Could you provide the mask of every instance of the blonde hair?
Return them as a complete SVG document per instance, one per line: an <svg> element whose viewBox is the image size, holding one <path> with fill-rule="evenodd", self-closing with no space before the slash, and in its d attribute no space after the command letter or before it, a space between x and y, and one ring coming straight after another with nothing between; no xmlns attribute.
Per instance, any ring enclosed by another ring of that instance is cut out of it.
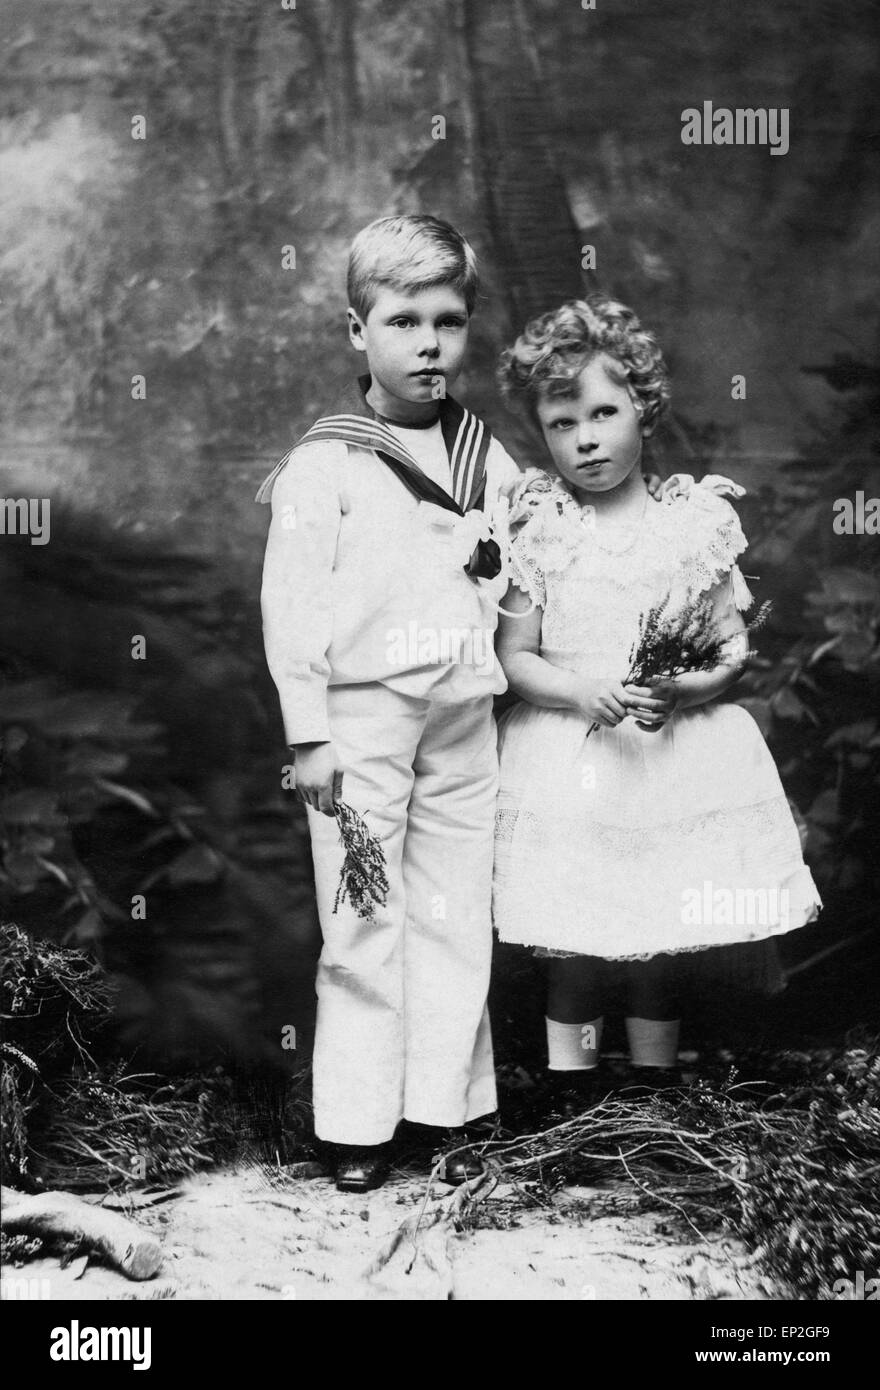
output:
<svg viewBox="0 0 880 1390"><path fill-rule="evenodd" d="M475 252L467 240L447 222L426 214L383 217L369 224L354 238L349 255L347 284L349 303L361 319L365 319L374 305L379 288L387 287L406 293L443 285L452 286L463 295L469 315L473 311L478 288L478 272Z"/></svg>
<svg viewBox="0 0 880 1390"><path fill-rule="evenodd" d="M649 434L668 406L670 391L667 367L653 334L643 329L635 313L624 304L605 296L595 295L583 300L569 301L556 310L530 320L512 347L502 353L498 375L502 390L509 395L523 394L533 405L541 393L561 398L573 393L575 381L587 362L602 353L614 359L621 369L621 383L627 386L641 419L642 430Z"/></svg>

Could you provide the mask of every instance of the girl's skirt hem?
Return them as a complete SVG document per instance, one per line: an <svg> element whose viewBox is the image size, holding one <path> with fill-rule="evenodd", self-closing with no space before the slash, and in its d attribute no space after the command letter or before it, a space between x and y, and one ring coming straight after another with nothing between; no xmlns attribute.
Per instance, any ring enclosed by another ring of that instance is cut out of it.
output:
<svg viewBox="0 0 880 1390"><path fill-rule="evenodd" d="M728 890L720 901L708 883L701 894L695 891L694 902L682 906L681 917L664 932L661 915L653 915L647 920L612 921L591 929L588 925L576 930L560 930L560 923L543 925L533 913L521 916L507 907L502 924L496 923L499 942L534 948L536 955L561 957L588 956L614 961L645 961L659 955L690 955L721 947L733 947L775 940L816 920L822 905L810 869L804 864L778 889L767 890L765 897L748 890ZM683 927L682 920L688 909L703 919ZM621 941L642 944L641 950L621 950ZM734 915L732 923L718 920L719 915Z"/></svg>

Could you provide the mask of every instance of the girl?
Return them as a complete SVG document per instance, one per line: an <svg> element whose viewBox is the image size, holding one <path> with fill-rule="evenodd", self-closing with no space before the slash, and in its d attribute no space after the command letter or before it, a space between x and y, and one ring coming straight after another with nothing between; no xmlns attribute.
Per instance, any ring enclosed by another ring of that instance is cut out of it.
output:
<svg viewBox="0 0 880 1390"><path fill-rule="evenodd" d="M677 1058L679 1022L670 966L676 954L771 938L813 920L821 905L774 762L751 715L734 704L716 703L743 671L749 645L741 612L753 602L735 559L747 546L736 514L721 493L740 496L744 490L724 479L672 479L659 497L650 496L641 473L642 447L669 401L667 371L654 339L626 306L597 296L533 320L501 360L502 387L526 398L544 435L557 475L526 478L514 503L511 578L497 650L511 688L524 700L504 718L500 742L501 780L496 826L495 921L501 940L531 945L551 957L546 1021L550 1072L592 1073L599 1062L608 961L620 962L628 989L626 1024L632 1065L672 1079ZM664 597L671 616L702 595L711 603L713 629L723 641L716 666L641 686L627 681L642 616Z"/></svg>

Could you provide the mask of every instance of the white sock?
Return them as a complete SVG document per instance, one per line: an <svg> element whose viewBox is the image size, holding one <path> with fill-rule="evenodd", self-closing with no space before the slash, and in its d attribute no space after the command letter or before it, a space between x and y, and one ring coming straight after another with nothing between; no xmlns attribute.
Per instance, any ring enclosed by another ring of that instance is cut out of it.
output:
<svg viewBox="0 0 880 1390"><path fill-rule="evenodd" d="M571 1024L559 1022L545 1016L548 1052L548 1069L552 1071L571 1071L592 1070L598 1066L603 1020L601 1016L589 1022Z"/></svg>
<svg viewBox="0 0 880 1390"><path fill-rule="evenodd" d="M634 1066L662 1068L673 1068L677 1063L680 1020L653 1020L628 1016L625 1021L631 1060Z"/></svg>

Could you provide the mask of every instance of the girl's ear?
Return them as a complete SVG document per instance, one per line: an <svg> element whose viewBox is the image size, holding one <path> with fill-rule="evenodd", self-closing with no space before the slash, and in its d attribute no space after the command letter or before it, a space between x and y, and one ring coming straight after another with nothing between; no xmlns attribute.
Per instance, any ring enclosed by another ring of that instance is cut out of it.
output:
<svg viewBox="0 0 880 1390"><path fill-rule="evenodd" d="M644 420L645 408L642 402L628 381L626 381L626 388L634 410L639 420L639 428L643 439L648 439L653 431L653 424L645 425Z"/></svg>
<svg viewBox="0 0 880 1390"><path fill-rule="evenodd" d="M350 305L347 310L347 317L350 343L357 351L366 352L366 344L364 338L364 322Z"/></svg>

